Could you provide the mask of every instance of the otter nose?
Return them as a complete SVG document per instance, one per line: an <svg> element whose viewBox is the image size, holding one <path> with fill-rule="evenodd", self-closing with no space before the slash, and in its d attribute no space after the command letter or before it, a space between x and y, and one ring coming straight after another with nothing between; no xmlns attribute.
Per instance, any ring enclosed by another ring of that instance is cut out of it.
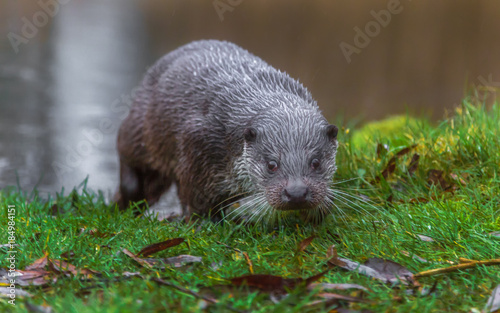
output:
<svg viewBox="0 0 500 313"><path fill-rule="evenodd" d="M302 203L307 201L307 197L309 192L309 188L308 187L303 181L299 179L294 179L296 180L290 180L287 184L286 188L284 190L284 197L287 202L294 203Z"/></svg>

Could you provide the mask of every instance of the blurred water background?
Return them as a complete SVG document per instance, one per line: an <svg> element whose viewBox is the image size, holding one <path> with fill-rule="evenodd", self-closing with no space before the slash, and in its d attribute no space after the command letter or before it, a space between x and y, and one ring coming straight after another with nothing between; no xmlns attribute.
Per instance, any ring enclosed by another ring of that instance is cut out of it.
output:
<svg viewBox="0 0 500 313"><path fill-rule="evenodd" d="M227 0L0 0L0 188L13 185L29 191L36 186L42 194L52 193L77 186L88 176L88 186L111 195L118 181L118 162L115 147L116 131L128 108L133 91L148 66L165 53L193 40L210 38L228 40L242 46L300 81L310 89L327 117L333 120L341 116L348 120L364 122L407 112L437 120L461 101L465 92L470 89L489 90L491 95L485 100L492 103L495 93L493 87L500 87L500 2L496 0L349 1Z"/></svg>

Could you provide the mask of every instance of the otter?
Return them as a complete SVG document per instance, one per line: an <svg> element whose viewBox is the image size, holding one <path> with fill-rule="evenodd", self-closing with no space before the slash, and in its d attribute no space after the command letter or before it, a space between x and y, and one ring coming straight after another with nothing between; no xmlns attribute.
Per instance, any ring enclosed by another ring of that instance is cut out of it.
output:
<svg viewBox="0 0 500 313"><path fill-rule="evenodd" d="M136 94L128 116L119 129L117 143L120 165L120 181L115 200L121 209L127 208L131 202L144 200L152 206L172 184L176 184L179 198L185 214L220 216L223 209L236 202L241 203L236 215L251 211L254 218L268 220L272 216L287 211L303 212L307 218L321 221L331 208L333 199L331 187L336 169L337 127L328 123L309 92L304 86L284 72L277 70L249 52L232 43L213 40L191 42L165 55L148 70Z"/></svg>

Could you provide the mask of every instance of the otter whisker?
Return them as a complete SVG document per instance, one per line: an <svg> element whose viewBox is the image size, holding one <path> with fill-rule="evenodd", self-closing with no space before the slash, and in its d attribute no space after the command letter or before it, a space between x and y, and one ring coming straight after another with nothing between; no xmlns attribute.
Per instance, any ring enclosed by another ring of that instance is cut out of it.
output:
<svg viewBox="0 0 500 313"><path fill-rule="evenodd" d="M353 210L360 212L364 212L373 218L375 218L375 216L367 210L358 204L344 196L337 192L336 197L341 199L345 201L343 203Z"/></svg>
<svg viewBox="0 0 500 313"><path fill-rule="evenodd" d="M348 182L359 179L361 179L361 177L356 177L354 178L348 179L331 183L331 185L336 185Z"/></svg>
<svg viewBox="0 0 500 313"><path fill-rule="evenodd" d="M254 194L246 198L241 199L232 203L231 205L237 202L243 203L239 206L241 207L236 208L228 214L224 216L223 220L229 219L234 220L240 217L246 213L250 213L249 218L248 216L248 221L251 221L255 219L255 216L258 216L268 202L263 194Z"/></svg>
<svg viewBox="0 0 500 313"><path fill-rule="evenodd" d="M340 214L339 216L342 221L347 225L348 224L347 221L344 216L347 216L344 211L337 206L333 201L332 204L337 210ZM332 214L333 217L336 221L337 215L333 214Z"/></svg>
<svg viewBox="0 0 500 313"><path fill-rule="evenodd" d="M380 211L380 208L379 208L373 204L377 204L375 202L371 200L367 200L359 196L354 195L341 191L333 189L331 189L329 190L336 194L340 194L344 196L352 198L359 201L368 206L378 211Z"/></svg>

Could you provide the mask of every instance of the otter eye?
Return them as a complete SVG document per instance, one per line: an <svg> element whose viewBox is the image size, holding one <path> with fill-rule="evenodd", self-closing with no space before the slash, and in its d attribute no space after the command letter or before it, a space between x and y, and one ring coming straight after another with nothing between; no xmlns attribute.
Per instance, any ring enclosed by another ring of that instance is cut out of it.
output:
<svg viewBox="0 0 500 313"><path fill-rule="evenodd" d="M312 169L316 170L317 169L320 167L320 161L317 159L313 159L311 163L311 165Z"/></svg>
<svg viewBox="0 0 500 313"><path fill-rule="evenodd" d="M272 172L276 172L278 169L278 165L276 161L269 161L267 165L268 169Z"/></svg>

